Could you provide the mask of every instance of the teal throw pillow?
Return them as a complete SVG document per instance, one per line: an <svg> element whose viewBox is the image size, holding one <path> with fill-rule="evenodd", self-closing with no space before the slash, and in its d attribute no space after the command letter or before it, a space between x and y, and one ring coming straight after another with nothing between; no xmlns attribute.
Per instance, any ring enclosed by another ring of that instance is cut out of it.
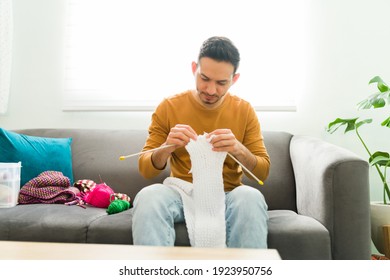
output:
<svg viewBox="0 0 390 280"><path fill-rule="evenodd" d="M71 149L72 138L48 138L24 135L25 134L20 134L0 128L0 162L14 163L20 161L22 166L21 171L21 187L30 180L36 177L41 173L45 171L57 171L61 172L70 179L73 184L72 158Z"/></svg>

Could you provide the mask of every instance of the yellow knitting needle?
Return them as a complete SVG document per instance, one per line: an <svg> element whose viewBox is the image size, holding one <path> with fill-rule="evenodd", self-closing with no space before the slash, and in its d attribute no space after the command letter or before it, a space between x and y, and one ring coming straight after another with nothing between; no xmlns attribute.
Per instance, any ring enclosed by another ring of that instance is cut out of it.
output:
<svg viewBox="0 0 390 280"><path fill-rule="evenodd" d="M152 152L157 150L164 149L175 145L171 144L170 145L166 145L162 146L152 149L141 152L136 153L124 156L120 156L119 160L124 160L128 158L140 155L145 153ZM259 179L250 171L239 161L233 156L229 153L226 153L236 162L248 173L261 185L265 184Z"/></svg>
<svg viewBox="0 0 390 280"><path fill-rule="evenodd" d="M261 185L264 185L263 181L262 181L259 179L248 169L239 161L232 155L229 153L227 154L236 162L248 173Z"/></svg>
<svg viewBox="0 0 390 280"><path fill-rule="evenodd" d="M152 152L158 150L163 149L174 146L173 144L169 144L171 145L166 145L162 146L152 149L136 153L124 156L120 156L119 160L126 160L124 159L128 158L140 155L145 153Z"/></svg>

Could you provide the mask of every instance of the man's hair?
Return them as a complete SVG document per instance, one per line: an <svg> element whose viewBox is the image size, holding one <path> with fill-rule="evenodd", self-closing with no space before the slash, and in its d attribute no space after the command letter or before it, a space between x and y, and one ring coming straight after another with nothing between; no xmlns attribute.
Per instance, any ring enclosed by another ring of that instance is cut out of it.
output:
<svg viewBox="0 0 390 280"><path fill-rule="evenodd" d="M234 70L233 74L235 74L239 66L240 59L240 55L238 50L232 42L231 40L225 37L218 36L214 36L204 41L201 47L199 52L198 61L204 57L208 57L217 61L221 62L221 61L230 63L234 66Z"/></svg>

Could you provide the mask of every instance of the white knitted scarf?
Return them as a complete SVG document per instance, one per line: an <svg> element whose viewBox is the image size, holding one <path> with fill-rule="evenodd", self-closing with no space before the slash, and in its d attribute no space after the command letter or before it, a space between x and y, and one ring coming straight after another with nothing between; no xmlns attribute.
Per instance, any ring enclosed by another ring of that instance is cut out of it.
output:
<svg viewBox="0 0 390 280"><path fill-rule="evenodd" d="M212 151L212 147L205 135L198 135L196 142L192 140L187 144L186 148L190 156L192 166L190 172L193 178L193 184L178 178L169 177L164 180L163 184L171 187L180 193L183 202L184 214L191 246L196 247L226 247L225 203L225 196L222 173L223 169L223 164L228 152L216 152Z"/></svg>

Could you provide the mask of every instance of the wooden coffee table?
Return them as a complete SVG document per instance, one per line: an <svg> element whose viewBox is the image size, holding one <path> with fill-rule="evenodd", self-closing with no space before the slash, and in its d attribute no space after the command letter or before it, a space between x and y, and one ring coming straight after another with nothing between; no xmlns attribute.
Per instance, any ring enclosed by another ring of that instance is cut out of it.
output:
<svg viewBox="0 0 390 280"><path fill-rule="evenodd" d="M276 249L246 249L224 248L203 248L181 247L162 247L146 246L118 245L79 243L67 243L35 242L0 241L0 259L5 260L198 260L281 260L280 256Z"/></svg>

